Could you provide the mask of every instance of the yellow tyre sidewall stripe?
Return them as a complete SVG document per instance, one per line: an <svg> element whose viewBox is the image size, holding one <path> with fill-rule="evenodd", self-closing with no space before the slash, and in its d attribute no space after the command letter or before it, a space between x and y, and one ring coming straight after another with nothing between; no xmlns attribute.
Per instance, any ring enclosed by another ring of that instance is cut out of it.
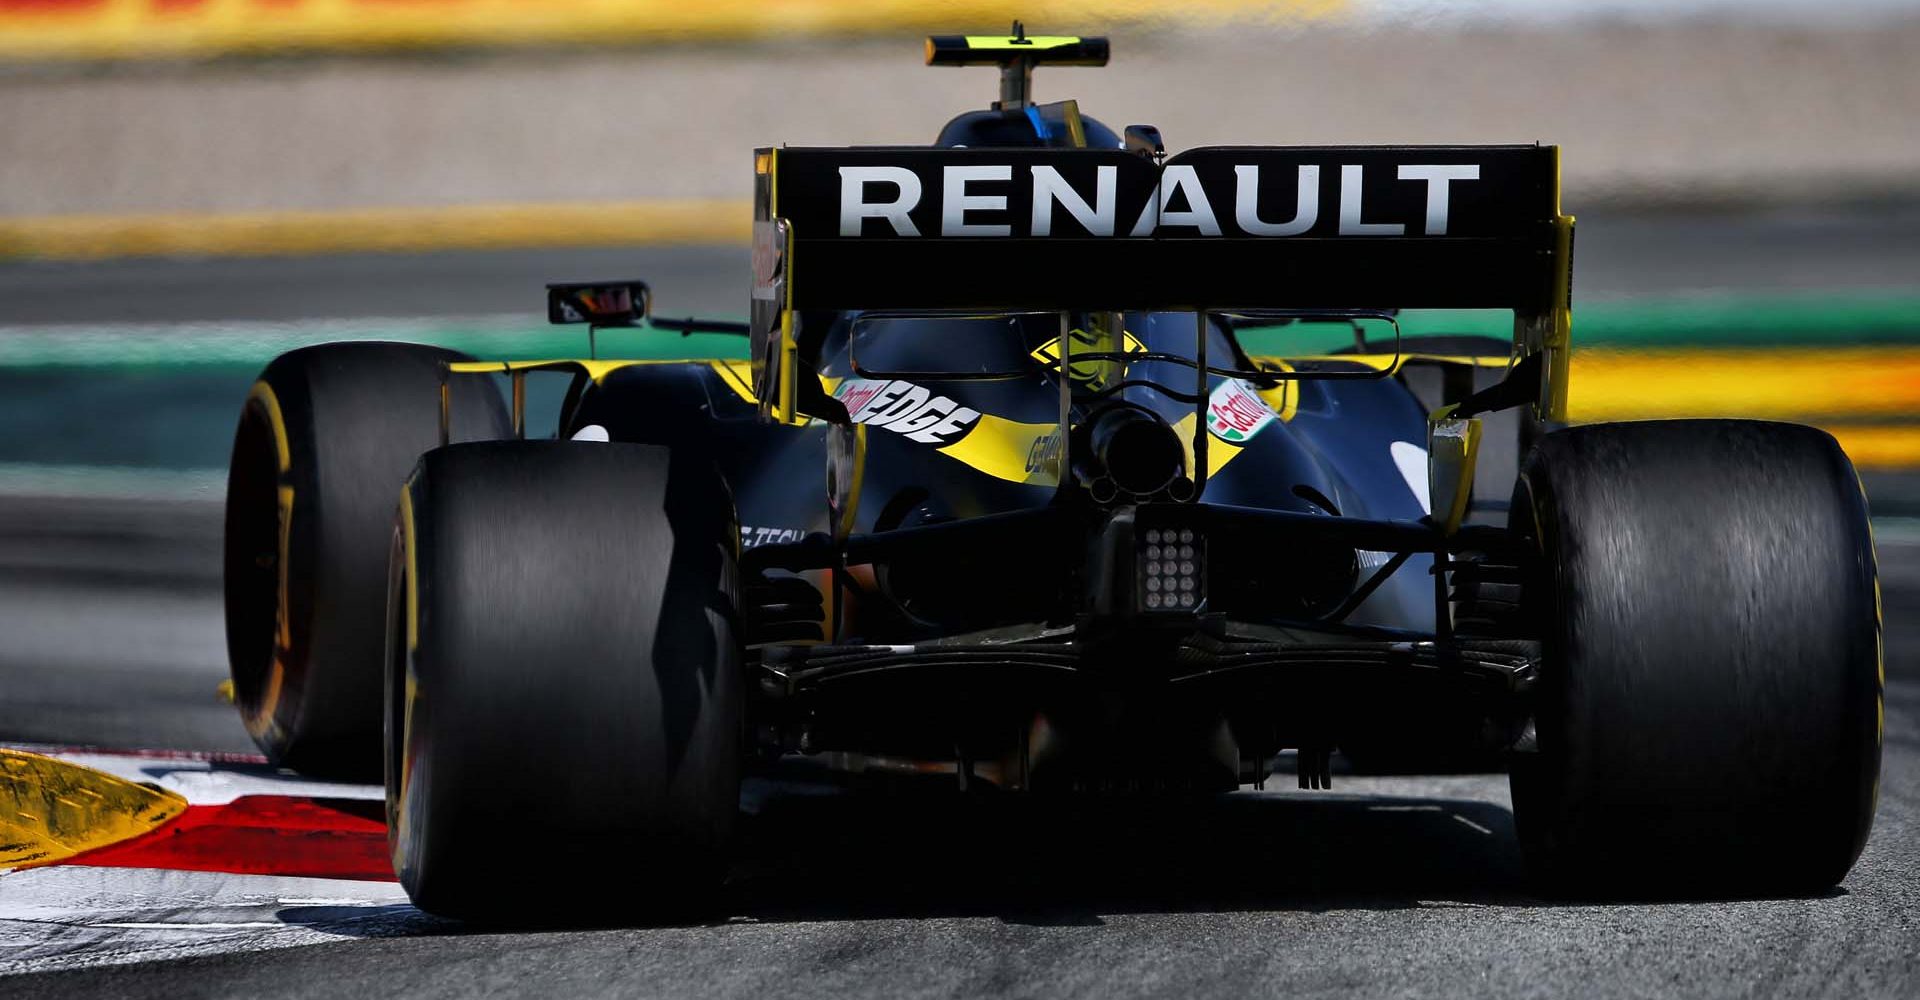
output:
<svg viewBox="0 0 1920 1000"><path fill-rule="evenodd" d="M277 559L275 648L261 692L257 708L241 712L246 727L256 739L272 743L277 730L279 705L286 686L286 657L291 654L290 559L291 532L296 490L288 480L292 467L290 438L281 405L272 386L263 380L255 382L249 393L248 405L257 405L268 421L274 438L279 478L276 489L277 515Z"/></svg>

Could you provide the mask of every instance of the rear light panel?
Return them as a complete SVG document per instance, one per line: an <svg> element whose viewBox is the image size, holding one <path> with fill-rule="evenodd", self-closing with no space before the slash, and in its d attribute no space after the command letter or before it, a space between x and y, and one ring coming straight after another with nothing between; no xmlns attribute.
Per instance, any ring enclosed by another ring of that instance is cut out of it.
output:
<svg viewBox="0 0 1920 1000"><path fill-rule="evenodd" d="M1189 527L1149 527L1136 533L1136 608L1143 613L1195 614L1204 609L1207 597L1206 578L1206 540L1198 531Z"/></svg>

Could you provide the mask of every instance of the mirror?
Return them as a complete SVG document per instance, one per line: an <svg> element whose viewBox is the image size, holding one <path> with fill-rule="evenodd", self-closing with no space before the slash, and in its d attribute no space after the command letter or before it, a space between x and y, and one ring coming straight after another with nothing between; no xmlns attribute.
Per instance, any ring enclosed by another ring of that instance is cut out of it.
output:
<svg viewBox="0 0 1920 1000"><path fill-rule="evenodd" d="M1156 126L1143 124L1126 125L1123 135L1123 143L1126 150L1137 154L1157 162L1165 156L1164 144L1160 131Z"/></svg>
<svg viewBox="0 0 1920 1000"><path fill-rule="evenodd" d="M635 326L650 313L651 295L649 287L642 281L609 281L604 282L556 283L547 285L549 322L553 324L590 324L601 327Z"/></svg>

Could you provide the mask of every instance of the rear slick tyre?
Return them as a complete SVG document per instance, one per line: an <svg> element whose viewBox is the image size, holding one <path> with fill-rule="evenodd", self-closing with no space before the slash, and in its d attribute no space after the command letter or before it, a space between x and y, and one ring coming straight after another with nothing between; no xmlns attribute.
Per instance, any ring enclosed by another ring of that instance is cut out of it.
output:
<svg viewBox="0 0 1920 1000"><path fill-rule="evenodd" d="M1591 425L1544 437L1515 488L1512 527L1537 541L1542 569L1528 589L1528 613L1544 625L1545 653L1535 717L1537 751L1514 754L1512 784L1516 823L1531 876L1548 894L1639 899L1797 895L1824 891L1844 877L1864 846L1874 816L1880 757L1880 634L1875 567L1865 501L1850 463L1832 437L1814 428L1776 423L1715 420Z"/></svg>
<svg viewBox="0 0 1920 1000"><path fill-rule="evenodd" d="M713 463L697 453L638 444L515 441L453 446L428 452L406 487L394 538L389 624L387 794L391 848L398 878L417 906L434 914L483 922L544 925L676 917L696 912L715 898L738 805L743 755L744 675L735 619L738 532L730 496Z"/></svg>
<svg viewBox="0 0 1920 1000"><path fill-rule="evenodd" d="M314 346L282 354L264 369L243 406L232 453L226 507L224 571L225 623L236 706L251 737L274 763L311 775L373 781L380 771L387 551L394 498L421 453L440 444L440 392L444 366L467 356L421 344L358 342ZM451 393L450 423L454 441L509 435L506 411L492 385L478 383Z"/></svg>

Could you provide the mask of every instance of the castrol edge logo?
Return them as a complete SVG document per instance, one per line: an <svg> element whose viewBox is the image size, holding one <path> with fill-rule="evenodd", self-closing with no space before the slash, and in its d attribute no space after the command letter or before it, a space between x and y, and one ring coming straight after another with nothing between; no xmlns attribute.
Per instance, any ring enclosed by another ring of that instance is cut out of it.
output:
<svg viewBox="0 0 1920 1000"><path fill-rule="evenodd" d="M960 405L949 397L935 394L924 387L902 380L847 379L836 388L835 395L847 409L853 422L887 429L920 443L942 446L958 441L977 423L981 415L978 411Z"/></svg>

